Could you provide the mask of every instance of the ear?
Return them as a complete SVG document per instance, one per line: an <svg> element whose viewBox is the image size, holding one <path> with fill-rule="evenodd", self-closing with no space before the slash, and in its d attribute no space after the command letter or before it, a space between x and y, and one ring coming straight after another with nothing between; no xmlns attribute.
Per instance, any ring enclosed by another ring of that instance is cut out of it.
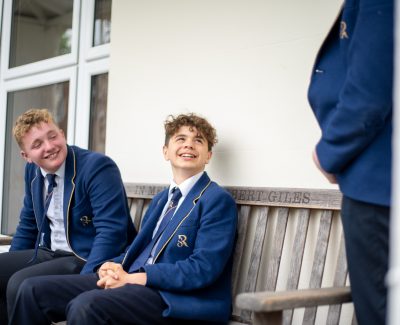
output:
<svg viewBox="0 0 400 325"><path fill-rule="evenodd" d="M31 157L30 159L27 154L22 150L21 149L20 153L23 159L29 163L32 163Z"/></svg>
<svg viewBox="0 0 400 325"><path fill-rule="evenodd" d="M212 157L212 151L208 151L207 156L206 164L208 164Z"/></svg>
<svg viewBox="0 0 400 325"><path fill-rule="evenodd" d="M163 148L163 152L164 158L167 162L168 161L170 160L168 156L168 146L164 145Z"/></svg>

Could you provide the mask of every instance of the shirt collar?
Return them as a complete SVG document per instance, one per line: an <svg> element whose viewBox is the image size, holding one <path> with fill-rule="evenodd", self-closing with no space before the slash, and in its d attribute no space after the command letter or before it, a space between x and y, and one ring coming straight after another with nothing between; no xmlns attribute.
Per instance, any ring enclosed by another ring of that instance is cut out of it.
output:
<svg viewBox="0 0 400 325"><path fill-rule="evenodd" d="M169 199L172 194L171 192L174 187L178 187L180 190L182 194L182 198L186 197L187 195L193 187L201 177L203 175L204 171L201 171L201 172L187 179L178 186L172 179L171 184L169 188Z"/></svg>
<svg viewBox="0 0 400 325"><path fill-rule="evenodd" d="M61 178L64 178L65 172L65 166L66 162L64 161L62 165L60 167L54 174ZM47 174L50 174L45 171L45 170L40 167L41 173L42 174L45 179Z"/></svg>

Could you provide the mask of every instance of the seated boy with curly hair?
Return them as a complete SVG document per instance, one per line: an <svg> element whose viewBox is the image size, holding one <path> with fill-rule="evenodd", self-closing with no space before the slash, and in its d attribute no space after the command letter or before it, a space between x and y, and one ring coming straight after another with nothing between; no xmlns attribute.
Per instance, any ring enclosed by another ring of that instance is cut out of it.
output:
<svg viewBox="0 0 400 325"><path fill-rule="evenodd" d="M68 325L81 324L188 324L227 324L231 311L231 260L237 226L237 211L235 202L230 194L210 179L204 170L212 156L212 148L216 141L216 131L205 119L193 114L183 114L176 117L170 116L165 123L165 144L163 148L164 158L171 163L173 179L169 187L155 196L144 217L141 230L123 255L101 265L96 274L38 277L29 279L22 284L17 299L16 307L11 318L11 324L47 324L67 319Z"/></svg>

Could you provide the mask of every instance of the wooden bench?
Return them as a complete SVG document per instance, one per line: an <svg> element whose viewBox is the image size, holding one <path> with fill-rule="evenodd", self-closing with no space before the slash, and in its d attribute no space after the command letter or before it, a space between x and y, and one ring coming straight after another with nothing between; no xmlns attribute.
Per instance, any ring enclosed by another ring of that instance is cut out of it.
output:
<svg viewBox="0 0 400 325"><path fill-rule="evenodd" d="M351 302L351 293L348 284L348 271L340 217L341 193L335 190L271 188L226 187L236 200L239 212L238 237L234 254L233 279L232 287L234 300L231 324L350 324L355 322L352 304L342 305ZM152 197L166 186L158 184L141 184L127 183L126 188L132 215L136 229L140 228L141 219ZM330 307L316 308L321 305L330 305Z"/></svg>
<svg viewBox="0 0 400 325"><path fill-rule="evenodd" d="M239 214L238 227L238 237L234 254L233 279L232 287L234 302L231 320L231 325L248 324L356 324L351 301L351 293L348 285L347 266L340 216L341 193L336 190L274 188L226 187L236 200ZM140 229L141 220L153 196L166 187L161 184L149 184L125 183L131 213L136 229Z"/></svg>
<svg viewBox="0 0 400 325"><path fill-rule="evenodd" d="M11 236L1 235L0 236L0 246L6 245L10 245L11 243L12 238Z"/></svg>

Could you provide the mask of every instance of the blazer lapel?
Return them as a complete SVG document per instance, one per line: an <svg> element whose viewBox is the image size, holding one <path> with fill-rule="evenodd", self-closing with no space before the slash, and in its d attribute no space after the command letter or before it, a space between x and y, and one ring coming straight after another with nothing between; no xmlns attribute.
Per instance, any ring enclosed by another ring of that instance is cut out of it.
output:
<svg viewBox="0 0 400 325"><path fill-rule="evenodd" d="M75 180L77 172L76 169L76 156L74 150L69 146L67 146L67 151L68 151L66 159L65 169L64 192L63 201L64 217L64 221L65 229L68 229L69 212L71 207L70 206L74 192L75 188Z"/></svg>
<svg viewBox="0 0 400 325"><path fill-rule="evenodd" d="M143 226L138 233L137 237L134 240L126 253L122 263L124 265L131 265L136 258L142 251L152 239L152 235L155 227L164 207L167 202L168 196L168 188L162 194L158 200L156 205L153 210L148 212L151 214L147 217Z"/></svg>
<svg viewBox="0 0 400 325"><path fill-rule="evenodd" d="M197 203L198 200L210 184L212 182L205 171L202 176L193 187L188 194L165 229L164 233L161 236L160 241L155 252L154 263L162 251L171 239L180 225L183 220L189 215Z"/></svg>
<svg viewBox="0 0 400 325"><path fill-rule="evenodd" d="M160 217L164 207L167 202L168 196L168 188L161 196L158 200L158 201L154 209L145 221L143 228L139 231L139 235L140 241L142 244L147 245L152 239L153 232Z"/></svg>

